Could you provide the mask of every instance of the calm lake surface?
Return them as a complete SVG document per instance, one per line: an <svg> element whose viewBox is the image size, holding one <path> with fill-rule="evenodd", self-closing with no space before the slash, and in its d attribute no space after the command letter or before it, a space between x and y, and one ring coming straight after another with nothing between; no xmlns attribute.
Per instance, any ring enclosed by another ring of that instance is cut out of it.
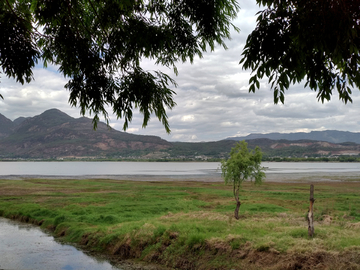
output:
<svg viewBox="0 0 360 270"><path fill-rule="evenodd" d="M5 178L11 178L17 176L54 176L52 177L63 176L69 177L73 176L77 177L81 176L86 177L86 176L101 177L123 175L136 176L134 175L153 176L220 176L221 172L220 167L220 163L216 162L0 162L0 177ZM287 162L265 162L262 164L266 169L267 175L274 174L315 173L360 173L360 163L327 163Z"/></svg>

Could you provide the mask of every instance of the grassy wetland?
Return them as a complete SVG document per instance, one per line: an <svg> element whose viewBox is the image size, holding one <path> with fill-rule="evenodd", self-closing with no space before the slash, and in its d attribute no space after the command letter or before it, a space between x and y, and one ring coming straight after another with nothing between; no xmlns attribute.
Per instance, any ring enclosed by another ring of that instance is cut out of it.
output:
<svg viewBox="0 0 360 270"><path fill-rule="evenodd" d="M219 182L171 181L67 180L25 179L27 180L0 180L0 216L11 218L33 223L50 230L57 236L68 242L79 244L88 249L105 254L112 260L132 259L137 262L153 263L173 269L360 269L360 182L355 181L343 182L323 182L315 183L315 237L308 238L306 216L309 205L309 183L294 183L266 182L259 187L245 182L240 193L241 204L239 221L233 218L235 203L232 193L232 187Z"/></svg>

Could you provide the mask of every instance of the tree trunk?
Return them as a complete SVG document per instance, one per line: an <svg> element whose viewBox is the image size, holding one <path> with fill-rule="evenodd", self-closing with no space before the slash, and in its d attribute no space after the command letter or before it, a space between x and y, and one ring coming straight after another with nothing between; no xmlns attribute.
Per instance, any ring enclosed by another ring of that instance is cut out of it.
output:
<svg viewBox="0 0 360 270"><path fill-rule="evenodd" d="M314 229L313 212L313 207L315 199L314 198L314 188L313 184L311 184L310 189L310 207L308 213L307 220L308 218L308 235L309 237L313 237L314 233Z"/></svg>
<svg viewBox="0 0 360 270"><path fill-rule="evenodd" d="M236 202L236 208L234 212L235 217L238 221L239 217L239 211L241 204L241 202L240 202L238 197L235 198Z"/></svg>

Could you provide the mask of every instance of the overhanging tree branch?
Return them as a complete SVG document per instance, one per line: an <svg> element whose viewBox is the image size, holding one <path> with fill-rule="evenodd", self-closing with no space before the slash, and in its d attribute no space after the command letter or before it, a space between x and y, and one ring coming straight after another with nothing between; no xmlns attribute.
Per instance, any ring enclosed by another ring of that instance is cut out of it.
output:
<svg viewBox="0 0 360 270"><path fill-rule="evenodd" d="M351 96L353 87L360 88L360 57L359 53L360 45L360 17L359 2L350 0L335 1L323 0L318 1L306 0L287 0L283 1L263 0L257 0L258 4L265 5L265 9L259 13L255 30L248 36L241 60L244 69L249 69L253 72L249 82L250 84L249 91L253 92L260 87L260 80L267 76L269 85L274 91L274 103L280 102L284 103L285 91L289 89L290 85L304 81L306 87L318 92L317 99L322 102L330 100L334 90L338 91L339 99L345 102L352 102Z"/></svg>
<svg viewBox="0 0 360 270"><path fill-rule="evenodd" d="M160 71L151 72L142 70L140 64L142 58L156 59L156 64L171 67L177 75L176 63L187 61L192 62L196 55L201 56L207 45L213 50L216 43L226 48L225 41L230 38L230 28L238 29L230 22L238 15L239 7L236 0L195 1L191 0L168 1L154 0L147 5L140 1L109 0L95 3L91 0L79 0L71 2L52 0L21 0L21 4L30 8L20 8L16 17L6 6L11 3L7 2L0 2L0 64L6 76L13 77L23 83L31 81L33 68L38 60L44 61L44 67L49 62L60 66L58 71L70 80L65 86L70 92L69 102L73 106L79 106L81 114L88 112L94 115L95 126L101 113L108 120L107 106L111 106L117 117L124 119L124 129L128 128L134 109L138 108L143 115L143 128L149 123L150 117L153 113L165 127L166 132L170 132L166 110L172 109L176 104L173 99L175 93L171 88L176 87L176 82ZM8 23L16 18L30 15L33 21L27 25ZM41 27L44 34L36 37L33 33L33 25ZM24 35L17 35L18 30ZM150 20L151 16L157 20Z"/></svg>

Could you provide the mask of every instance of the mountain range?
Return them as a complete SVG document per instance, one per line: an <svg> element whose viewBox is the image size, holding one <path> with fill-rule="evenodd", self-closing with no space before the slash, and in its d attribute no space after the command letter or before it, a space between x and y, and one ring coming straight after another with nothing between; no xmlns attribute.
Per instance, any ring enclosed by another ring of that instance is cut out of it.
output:
<svg viewBox="0 0 360 270"><path fill-rule="evenodd" d="M102 122L98 123L96 131L94 130L92 120L86 117L74 118L56 109L50 109L39 115L34 117L16 119L13 122L2 115L0 117L0 157L27 158L92 157L120 156L134 154L135 156L139 150L142 153L158 151L169 148L172 145L159 137L151 136L134 135L112 129Z"/></svg>
<svg viewBox="0 0 360 270"><path fill-rule="evenodd" d="M247 140L250 149L260 145L265 157L295 157L352 156L360 154L360 133L355 133L332 130L306 133L297 133L283 134L279 133L259 134L251 134L245 137L229 138L220 141L191 143L187 142L169 142L156 136L135 135L113 129L100 121L95 131L92 120L86 117L74 118L56 109L51 109L33 117L20 117L13 121L0 114L0 159L75 159L79 158L86 159L135 159L178 160L217 159L226 157L237 140Z"/></svg>
<svg viewBox="0 0 360 270"><path fill-rule="evenodd" d="M338 143L353 142L360 145L360 133L355 133L346 131L330 130L326 130L324 131L312 131L308 133L303 132L291 133L278 133L256 134L256 133L241 137L230 137L226 139L230 140L234 140L238 141L265 138L273 140L287 140L291 141L300 140L306 140L323 141L333 143Z"/></svg>

